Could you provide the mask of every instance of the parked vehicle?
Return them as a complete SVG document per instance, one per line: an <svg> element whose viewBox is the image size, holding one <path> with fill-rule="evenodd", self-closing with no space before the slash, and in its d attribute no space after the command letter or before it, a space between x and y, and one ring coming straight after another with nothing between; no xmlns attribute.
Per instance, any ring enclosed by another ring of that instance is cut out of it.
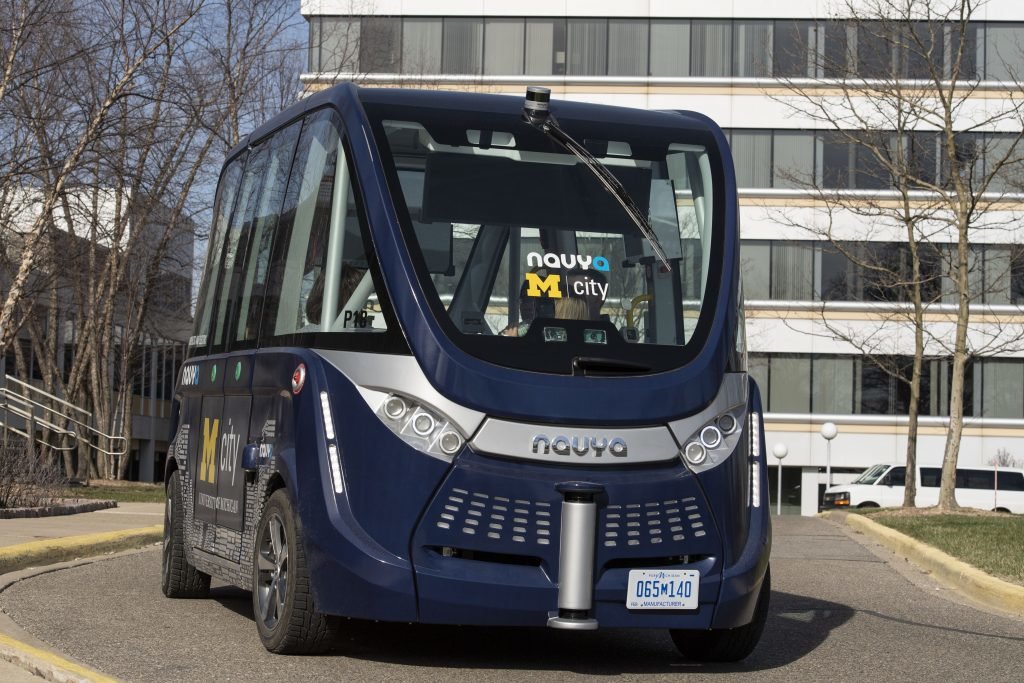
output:
<svg viewBox="0 0 1024 683"><path fill-rule="evenodd" d="M959 506L1024 514L1024 470L988 467L957 468L955 497ZM828 508L847 508L894 507L903 505L906 476L906 466L879 464L871 467L850 484L832 486L824 492L823 507ZM921 508L938 504L941 467L918 467L916 505Z"/></svg>
<svg viewBox="0 0 1024 683"><path fill-rule="evenodd" d="M756 646L766 618L770 591L767 474L759 393L745 369L736 185L727 142L717 125L697 113L635 110L549 100L543 89L531 89L526 100L489 95L359 88L347 83L310 96L252 134L231 153L222 172L195 328L174 401L175 434L168 469L162 590L170 597L205 596L211 575L251 590L259 637L271 652L304 652L322 647L341 616L381 621L550 627L578 631L606 627L668 629L681 652L703 660L741 660Z"/></svg>

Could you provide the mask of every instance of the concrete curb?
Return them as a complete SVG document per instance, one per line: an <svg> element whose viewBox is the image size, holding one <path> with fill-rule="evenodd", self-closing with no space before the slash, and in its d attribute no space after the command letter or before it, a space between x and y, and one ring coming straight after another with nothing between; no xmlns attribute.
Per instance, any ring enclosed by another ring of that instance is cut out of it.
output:
<svg viewBox="0 0 1024 683"><path fill-rule="evenodd" d="M52 683L118 683L114 679L67 660L55 654L20 641L0 633L0 658Z"/></svg>
<svg viewBox="0 0 1024 683"><path fill-rule="evenodd" d="M941 583L984 605L1024 617L1024 587L998 579L933 547L858 514L846 514L846 525L873 538L890 550L912 562L928 572Z"/></svg>
<svg viewBox="0 0 1024 683"><path fill-rule="evenodd" d="M155 525L149 527L37 541L0 548L0 575L32 566L46 565L82 557L98 555L123 550L137 548L162 540L163 525Z"/></svg>

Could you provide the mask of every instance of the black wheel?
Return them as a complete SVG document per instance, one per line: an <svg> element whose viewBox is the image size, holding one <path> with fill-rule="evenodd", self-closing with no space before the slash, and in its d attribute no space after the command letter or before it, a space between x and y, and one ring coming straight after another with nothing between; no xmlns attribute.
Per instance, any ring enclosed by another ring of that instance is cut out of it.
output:
<svg viewBox="0 0 1024 683"><path fill-rule="evenodd" d="M669 631L677 650L685 657L694 661L717 662L735 662L744 659L753 651L760 639L767 618L771 589L770 566L765 575L758 597L752 621L747 625L731 629L716 629L699 631L678 629Z"/></svg>
<svg viewBox="0 0 1024 683"><path fill-rule="evenodd" d="M335 619L317 611L314 604L304 554L300 524L292 509L286 491L280 488L273 493L267 503L257 529L253 568L253 610L260 638L267 650L281 654L297 654L319 652L329 647L333 640Z"/></svg>
<svg viewBox="0 0 1024 683"><path fill-rule="evenodd" d="M181 508L180 481L180 473L174 470L166 488L165 512L163 540L161 585L164 595L170 598L205 598L209 595L210 576L198 570L188 562L185 552L184 523L184 515Z"/></svg>
<svg viewBox="0 0 1024 683"><path fill-rule="evenodd" d="M879 508L878 504L874 502L868 501L869 502L864 502L857 506L859 510L860 509L868 509Z"/></svg>

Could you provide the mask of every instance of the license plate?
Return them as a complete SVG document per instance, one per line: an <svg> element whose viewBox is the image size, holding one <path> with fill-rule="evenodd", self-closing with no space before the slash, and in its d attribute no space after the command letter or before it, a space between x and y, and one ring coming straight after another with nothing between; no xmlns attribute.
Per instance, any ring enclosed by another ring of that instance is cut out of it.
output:
<svg viewBox="0 0 1024 683"><path fill-rule="evenodd" d="M698 570L631 570L628 575L626 605L627 609L634 610L652 609L659 610L681 610L694 609L698 607L699 574Z"/></svg>

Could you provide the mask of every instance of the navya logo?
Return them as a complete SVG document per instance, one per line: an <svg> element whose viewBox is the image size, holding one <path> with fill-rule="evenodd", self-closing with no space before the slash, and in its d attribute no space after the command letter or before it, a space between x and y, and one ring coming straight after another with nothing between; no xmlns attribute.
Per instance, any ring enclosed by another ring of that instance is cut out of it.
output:
<svg viewBox="0 0 1024 683"><path fill-rule="evenodd" d="M615 437L611 439L604 438L557 435L551 439L547 435L539 434L534 437L532 443L532 451L535 455L540 451L543 455L552 454L566 456L573 454L580 456L592 455L593 457L598 458L607 453L615 457L626 457L628 452L626 443L623 438Z"/></svg>
<svg viewBox="0 0 1024 683"><path fill-rule="evenodd" d="M545 266L549 268L563 268L570 270L577 268L583 270L594 269L599 271L608 272L610 268L609 260L602 256L592 257L588 255L565 254L530 252L527 256L527 267L538 267Z"/></svg>
<svg viewBox="0 0 1024 683"><path fill-rule="evenodd" d="M195 365L184 366L182 373L182 385L193 386L199 384L199 367Z"/></svg>

